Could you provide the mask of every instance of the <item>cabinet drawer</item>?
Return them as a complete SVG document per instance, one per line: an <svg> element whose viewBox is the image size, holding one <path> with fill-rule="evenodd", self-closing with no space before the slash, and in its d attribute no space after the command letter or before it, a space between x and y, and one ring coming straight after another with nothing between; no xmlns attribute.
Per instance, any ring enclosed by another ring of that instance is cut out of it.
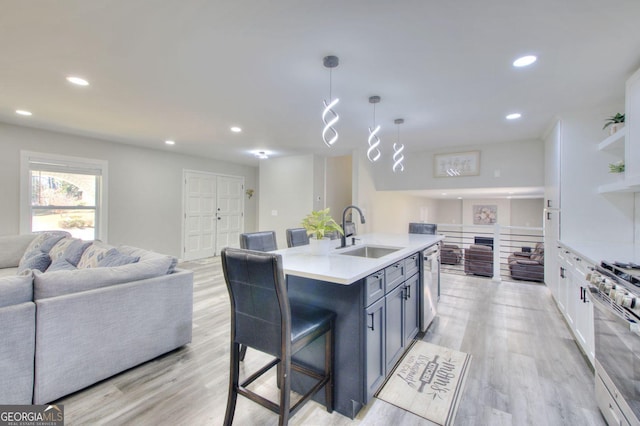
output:
<svg viewBox="0 0 640 426"><path fill-rule="evenodd" d="M400 283L404 281L405 273L405 261L404 259L384 269L385 281L385 294L397 287Z"/></svg>
<svg viewBox="0 0 640 426"><path fill-rule="evenodd" d="M405 275L406 277L410 277L419 271L420 263L420 257L419 253L415 253L405 259Z"/></svg>
<svg viewBox="0 0 640 426"><path fill-rule="evenodd" d="M381 270L365 278L365 297L364 306L368 306L379 299L384 296L385 292L385 273Z"/></svg>

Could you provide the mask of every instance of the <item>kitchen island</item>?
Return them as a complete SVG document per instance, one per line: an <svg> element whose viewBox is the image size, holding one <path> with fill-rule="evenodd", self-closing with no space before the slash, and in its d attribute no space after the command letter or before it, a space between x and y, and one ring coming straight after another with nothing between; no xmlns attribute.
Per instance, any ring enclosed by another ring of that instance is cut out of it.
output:
<svg viewBox="0 0 640 426"><path fill-rule="evenodd" d="M353 419L380 387L419 330L423 273L423 251L445 238L438 235L406 234L366 234L357 236L356 245L335 249L327 256L312 255L309 246L301 246L277 251L282 257L290 299L336 311L334 399L334 410ZM319 340L294 356L296 360L321 370L323 365L324 339ZM311 384L305 377L293 374L291 387L295 390L306 390ZM324 393L319 392L314 399L324 404ZM367 246L369 257L363 257Z"/></svg>

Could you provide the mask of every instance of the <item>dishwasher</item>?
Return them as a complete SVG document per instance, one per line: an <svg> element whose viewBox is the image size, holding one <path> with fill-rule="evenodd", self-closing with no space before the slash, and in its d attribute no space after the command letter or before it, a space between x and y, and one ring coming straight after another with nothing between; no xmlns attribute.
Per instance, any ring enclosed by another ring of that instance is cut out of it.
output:
<svg viewBox="0 0 640 426"><path fill-rule="evenodd" d="M424 266L422 295L421 302L422 313L421 320L421 331L425 332L437 314L437 306L440 295L440 246L437 244L426 249L423 253L423 262Z"/></svg>

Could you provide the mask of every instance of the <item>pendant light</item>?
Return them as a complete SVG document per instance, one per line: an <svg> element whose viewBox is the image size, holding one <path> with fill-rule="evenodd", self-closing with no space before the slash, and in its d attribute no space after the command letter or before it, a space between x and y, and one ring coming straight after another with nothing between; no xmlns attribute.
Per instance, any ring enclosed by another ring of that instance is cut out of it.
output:
<svg viewBox="0 0 640 426"><path fill-rule="evenodd" d="M332 101L332 69L338 66L339 62L339 58L335 56L326 56L323 60L324 66L329 69L330 74L329 97L329 102L323 100L324 109L322 115L322 119L324 126L322 133L322 138L325 144L330 147L338 140L338 131L333 127L339 120L339 115L332 109L339 101L338 97ZM331 118L327 118L329 115Z"/></svg>
<svg viewBox="0 0 640 426"><path fill-rule="evenodd" d="M380 157L381 153L378 147L380 144L380 139L377 135L380 130L380 125L376 126L375 119L375 104L379 103L381 100L380 96L371 96L369 99L369 103L373 104L373 127L368 128L369 132L368 141L369 148L367 150L367 157L369 161L373 162L377 161Z"/></svg>
<svg viewBox="0 0 640 426"><path fill-rule="evenodd" d="M400 143L400 124L404 124L404 119L400 118L393 121L397 126L397 143L393 143L393 148L394 152L393 157L393 167L392 169L394 173L398 171L403 172L404 170L403 159L404 161L404 156L402 153L404 149L404 145Z"/></svg>

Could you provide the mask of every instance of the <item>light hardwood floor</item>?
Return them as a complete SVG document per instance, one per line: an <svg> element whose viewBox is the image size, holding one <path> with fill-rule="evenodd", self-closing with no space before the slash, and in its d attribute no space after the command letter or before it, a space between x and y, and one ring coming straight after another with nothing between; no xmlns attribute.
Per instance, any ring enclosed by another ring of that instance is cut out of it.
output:
<svg viewBox="0 0 640 426"><path fill-rule="evenodd" d="M443 274L438 317L423 337L426 341L472 354L473 358L456 419L455 425L604 425L593 396L593 375L556 308L549 291L545 285L507 282L495 283L488 279ZM64 405L66 425L221 425L224 417L228 387L229 309L228 294L223 280L219 257L201 261L184 263L179 266L195 271L193 340L191 344L62 399L56 402ZM353 421L337 413L330 414L313 401L305 405L289 422L294 425L432 425L427 420L375 399ZM277 415L239 396L234 425L277 425ZM265 360L264 354L249 350L244 366L249 370ZM259 387L274 389L271 377Z"/></svg>

